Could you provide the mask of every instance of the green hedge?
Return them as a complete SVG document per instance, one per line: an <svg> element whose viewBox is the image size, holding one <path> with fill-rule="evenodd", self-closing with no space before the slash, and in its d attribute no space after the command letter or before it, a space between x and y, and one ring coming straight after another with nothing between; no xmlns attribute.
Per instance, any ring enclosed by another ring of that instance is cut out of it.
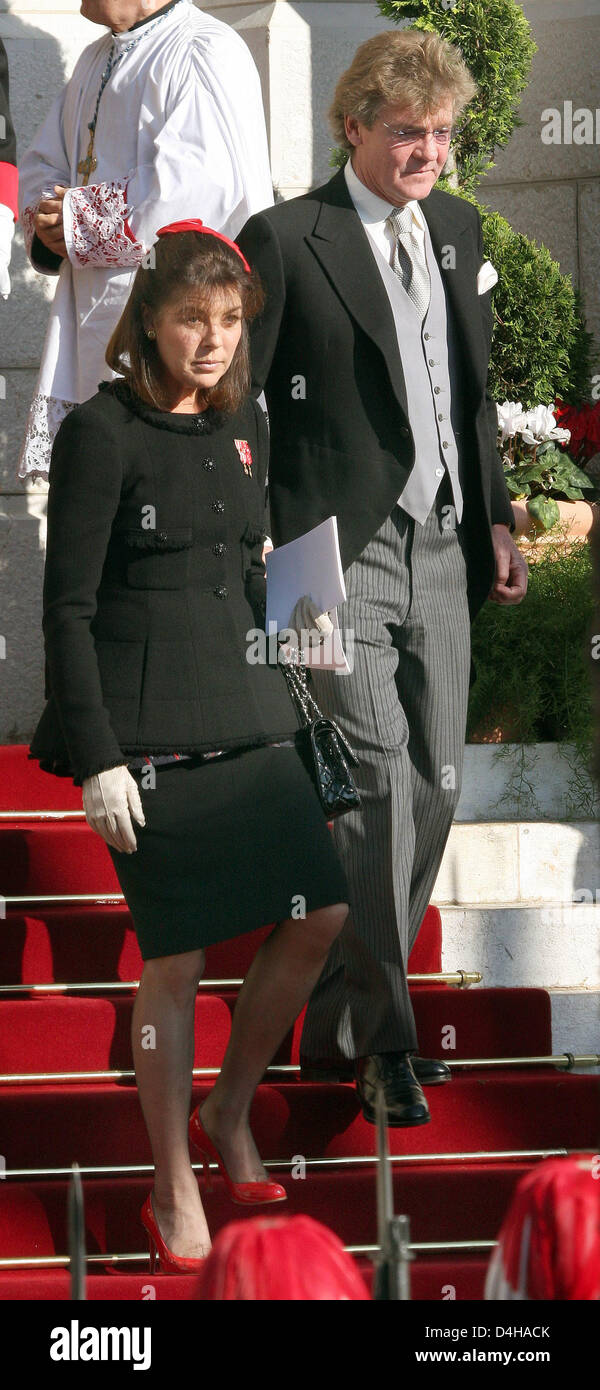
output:
<svg viewBox="0 0 600 1390"><path fill-rule="evenodd" d="M566 549L560 541L544 541L540 558L530 564L527 596L523 603L512 606L485 603L472 624L472 654L477 677L470 690L467 726L467 742L477 730L492 730L498 725L508 724L519 742L566 741L574 743L585 761L589 759L593 734L591 666L591 643L595 620L590 547L579 542Z"/></svg>
<svg viewBox="0 0 600 1390"><path fill-rule="evenodd" d="M588 399L593 369L592 335L587 332L581 313L580 300L569 275L564 275L546 247L515 231L499 213L481 207L485 256L492 262L498 273L498 283L492 292L494 327L490 364L490 393L498 403L508 400L521 401L524 410L540 404L551 405L558 399L577 405ZM464 196L461 190L456 190L457 196Z"/></svg>

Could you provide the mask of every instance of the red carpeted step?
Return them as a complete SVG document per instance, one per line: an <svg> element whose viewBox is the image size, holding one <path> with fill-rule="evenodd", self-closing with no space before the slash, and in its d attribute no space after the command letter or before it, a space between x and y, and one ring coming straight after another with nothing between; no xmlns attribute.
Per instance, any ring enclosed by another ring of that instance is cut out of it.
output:
<svg viewBox="0 0 600 1390"><path fill-rule="evenodd" d="M40 822L15 821L8 824L0 823L0 883L4 896L94 893L103 896L122 892L107 848L102 838L83 821L61 822L44 821ZM441 920L437 909L429 908L432 939L421 941L412 970L440 970Z"/></svg>
<svg viewBox="0 0 600 1390"><path fill-rule="evenodd" d="M6 920L1 923L0 984L51 982L67 983L140 979L142 962L127 905L113 904L100 905L72 904L56 906L39 905L23 911L10 910ZM259 930L207 948L205 978L243 978L258 947L272 928L267 926ZM439 971L441 967L441 918L437 908L430 907L425 915L418 939L409 960L409 970L414 973ZM80 891L90 891L89 884Z"/></svg>
<svg viewBox="0 0 600 1390"><path fill-rule="evenodd" d="M84 821L67 822L53 821L0 823L0 880L4 895L89 893L108 894L121 891L106 844Z"/></svg>
<svg viewBox="0 0 600 1390"><path fill-rule="evenodd" d="M450 1062L454 1058L551 1055L552 1051L551 997L544 989L528 988L486 988L482 986L470 989L445 988L444 992L426 987L415 989L412 998L421 1055L440 1057Z"/></svg>
<svg viewBox="0 0 600 1390"><path fill-rule="evenodd" d="M2 947L0 954L0 984L45 982L70 983L110 980L138 980L141 972L142 962L131 918L126 905L88 906L84 904L58 906L41 905L23 912L10 911L5 921L0 924Z"/></svg>
<svg viewBox="0 0 600 1390"><path fill-rule="evenodd" d="M4 1000L0 1005L0 1073L125 1070L132 1068L133 1062L130 1036L133 996L127 995L108 999L92 997L38 997L25 1001ZM221 995L209 992L196 1001L196 1066L219 1065L229 1039L232 1010L235 1004L235 993Z"/></svg>
<svg viewBox="0 0 600 1390"><path fill-rule="evenodd" d="M519 1148L596 1149L600 1078L564 1075L548 1069L457 1073L450 1084L430 1091L431 1125L389 1131L391 1151L399 1155ZM9 1170L58 1166L152 1162L135 1084L124 1084L10 1086L0 1087L0 1150ZM4 895L120 892L108 850L83 820L33 822L18 813L30 809L81 809L81 788L41 772L22 746L0 748L0 808L17 814L0 822L0 887ZM1 926L0 983L138 980L142 965L126 904L32 906L19 914L12 908ZM20 1071L130 1069L131 994L38 997L0 1002L0 1025L7 1040L0 1055L0 1069ZM542 990L460 991L427 987L412 991L422 1053L450 1057L550 1052L550 1000ZM395 1172L396 1210L409 1212L412 1240L494 1238L509 1196L526 1163L437 1163L403 1163ZM375 1129L363 1119L353 1086L309 1086L295 1081L260 1086L251 1115L257 1142L266 1159L364 1155L375 1151ZM360 1165L338 1169L307 1169L306 1179L282 1175L290 1196L285 1211L306 1210L338 1231L347 1244L369 1245L375 1240L375 1167ZM66 1179L23 1179L0 1182L0 1254L20 1253L26 1237L34 1255L66 1250ZM150 1175L84 1179L89 1252L145 1249L138 1211L152 1181ZM419 1258L410 1267L414 1299L482 1298L487 1257L471 1254ZM89 1299L194 1298L196 1280L149 1275L149 1269L99 1267L86 1281ZM197 1065L217 1065L227 1041L235 993L218 990L199 996L196 1014ZM0 1271L0 1298L68 1298L67 1271ZM243 977L268 928L209 949L206 976L223 980ZM437 909L429 908L408 966L412 973L441 970L441 918ZM206 1201L213 1230L244 1212L231 1206L219 1181ZM279 1059L296 1061L300 1021L280 1051ZM194 1103L207 1093L208 1084L194 1085ZM371 1265L360 1259L360 1266L370 1279Z"/></svg>
<svg viewBox="0 0 600 1390"><path fill-rule="evenodd" d="M205 978L243 978L261 942L271 929L270 927L207 948ZM415 973L435 972L441 970L441 915L436 907L430 906L426 911L417 941L409 959L409 971Z"/></svg>
<svg viewBox="0 0 600 1390"><path fill-rule="evenodd" d="M436 1256L418 1257L410 1266L411 1293L414 1300L444 1301L449 1298L460 1300L482 1300L487 1263L481 1256L462 1255L454 1259ZM105 1274L88 1274L86 1281L87 1301L130 1301L138 1303L152 1297L158 1300L192 1301L196 1296L197 1280L195 1276L174 1276L124 1272L112 1267ZM67 1301L70 1297L70 1281L67 1271L28 1270L9 1272L0 1270L0 1300ZM357 1258L356 1263L368 1288L372 1287L373 1270L370 1260Z"/></svg>
<svg viewBox="0 0 600 1390"><path fill-rule="evenodd" d="M562 1147L590 1149L597 1147L600 1077L562 1074L548 1069L462 1075L430 1092L431 1123L414 1128L389 1129L391 1151L400 1154ZM0 1096L2 1133L0 1147L9 1169L60 1165L150 1162L150 1149L135 1087L100 1083L96 1085L4 1086ZM375 1129L363 1119L353 1085L308 1085L297 1082L273 1083L259 1086L252 1110L253 1129L261 1153L267 1158L349 1156L373 1152ZM210 1087L203 1083L194 1085L195 1103L199 1103Z"/></svg>
<svg viewBox="0 0 600 1390"><path fill-rule="evenodd" d="M109 998L37 996L28 1000L4 1000L0 1005L0 1073L125 1070L133 1067L130 1034L133 997L129 995ZM551 1051L550 997L542 990L444 990L421 988L414 993L414 1006L421 1054L457 1058L506 1056L507 1027L521 1055L545 1055ZM220 1066L227 1045L236 992L200 993L196 1002L196 1067ZM298 1063L303 1014L277 1053L276 1061ZM450 1040L455 1044L451 1051L444 1045Z"/></svg>
<svg viewBox="0 0 600 1390"><path fill-rule="evenodd" d="M430 904L424 915L417 939L409 956L408 965L408 973L431 973L441 971L442 967L441 959L442 945L442 924L440 912L438 908ZM459 968L461 963L457 962L455 968Z"/></svg>
<svg viewBox="0 0 600 1390"><path fill-rule="evenodd" d="M20 744L0 746L0 811L19 810L82 809L82 789L75 787L71 779L48 774L42 771L35 760L28 760L29 746Z"/></svg>
<svg viewBox="0 0 600 1390"><path fill-rule="evenodd" d="M440 1057L449 1062L455 1059L496 1058L510 1056L546 1056L552 1054L551 1001L547 992L540 989L490 989L480 988L465 990L448 987L417 985L410 988L421 1057ZM304 1010L297 1020L292 1034L281 1047L275 1060L299 1063L300 1041L304 1017Z"/></svg>
<svg viewBox="0 0 600 1390"><path fill-rule="evenodd" d="M411 1241L495 1240L517 1181L533 1164L516 1163L402 1165L393 1176L395 1210L409 1216ZM377 1240L376 1195L376 1171L374 1165L362 1165L356 1169L306 1170L306 1176L294 1179L289 1172L275 1172L288 1194L287 1204L276 1207L279 1214L305 1214L331 1227L347 1245L375 1245ZM68 1179L47 1181L5 1181L0 1188L0 1249L4 1258L59 1255L67 1252ZM152 1184L152 1175L137 1177L83 1178L87 1254L145 1252L147 1245L138 1214ZM215 1176L215 1190L202 1196L212 1236L232 1220L260 1214L257 1208L241 1209L230 1202L221 1179ZM445 1199L439 1200L442 1182Z"/></svg>
<svg viewBox="0 0 600 1390"><path fill-rule="evenodd" d="M118 1267L109 1267L106 1273L88 1273L86 1279L86 1300L91 1301L129 1301L137 1303L150 1299L161 1301L186 1301L196 1298L197 1276L155 1274L150 1276L149 1270L132 1273ZM64 1269L49 1270L31 1269L10 1270L0 1270L0 1301L70 1301L70 1274Z"/></svg>

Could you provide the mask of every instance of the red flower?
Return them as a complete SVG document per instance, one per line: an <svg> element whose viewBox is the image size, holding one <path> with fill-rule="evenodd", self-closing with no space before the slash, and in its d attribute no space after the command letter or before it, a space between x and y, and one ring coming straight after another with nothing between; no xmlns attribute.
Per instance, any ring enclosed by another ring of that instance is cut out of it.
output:
<svg viewBox="0 0 600 1390"><path fill-rule="evenodd" d="M571 437L569 443L565 446L574 457L580 456L587 461L600 447L600 400L591 405L586 403L581 407L576 407L557 402L554 411L557 421L561 427L571 430Z"/></svg>

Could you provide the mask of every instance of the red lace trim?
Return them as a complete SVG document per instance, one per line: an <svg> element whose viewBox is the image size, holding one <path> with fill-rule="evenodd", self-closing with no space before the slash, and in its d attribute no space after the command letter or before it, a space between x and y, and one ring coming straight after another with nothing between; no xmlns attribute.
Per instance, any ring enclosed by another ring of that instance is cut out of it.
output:
<svg viewBox="0 0 600 1390"><path fill-rule="evenodd" d="M108 265L127 266L139 264L145 255L146 248L136 240L127 221L126 180L76 187L69 190L70 210L72 225L72 245L69 249L70 257L80 265Z"/></svg>
<svg viewBox="0 0 600 1390"><path fill-rule="evenodd" d="M27 206L23 211L21 220L23 231L24 240L27 256L31 259L31 251L33 239L35 231L34 220L39 203L35 203Z"/></svg>

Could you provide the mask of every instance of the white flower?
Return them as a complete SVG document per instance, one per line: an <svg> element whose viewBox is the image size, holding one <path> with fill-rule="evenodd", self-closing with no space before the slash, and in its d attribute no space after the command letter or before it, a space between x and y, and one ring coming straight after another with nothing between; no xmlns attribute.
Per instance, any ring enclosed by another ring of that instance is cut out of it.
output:
<svg viewBox="0 0 600 1390"><path fill-rule="evenodd" d="M545 442L567 443L570 439L571 435L569 430L558 427L552 408L541 404L526 412L523 412L521 403L506 400L502 405L497 405L498 425L502 444L508 438L520 434L524 444L533 448Z"/></svg>
<svg viewBox="0 0 600 1390"><path fill-rule="evenodd" d="M497 403L498 424L502 443L508 438L514 436L522 427L524 419L521 402L506 401L501 405Z"/></svg>
<svg viewBox="0 0 600 1390"><path fill-rule="evenodd" d="M524 432L530 432L537 442L548 439L551 431L556 426L556 421L552 411L549 407L540 404L525 413L524 424Z"/></svg>
<svg viewBox="0 0 600 1390"><path fill-rule="evenodd" d="M524 442L534 446L547 441L566 442L570 439L570 431L557 427L555 416L551 408L540 404L534 409L525 413L522 432Z"/></svg>

